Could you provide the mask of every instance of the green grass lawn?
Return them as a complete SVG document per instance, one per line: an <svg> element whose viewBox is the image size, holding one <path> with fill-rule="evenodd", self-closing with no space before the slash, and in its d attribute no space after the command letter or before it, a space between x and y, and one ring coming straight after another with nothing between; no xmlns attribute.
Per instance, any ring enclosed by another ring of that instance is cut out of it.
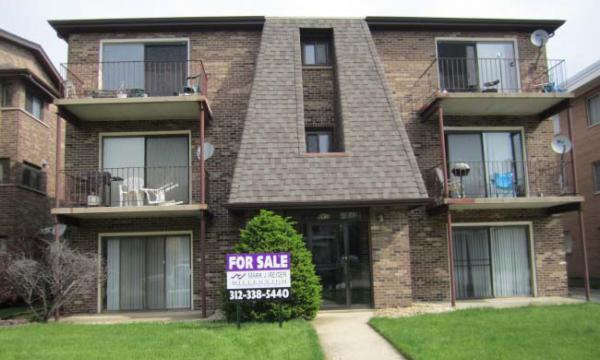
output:
<svg viewBox="0 0 600 360"><path fill-rule="evenodd" d="M225 359L229 360L242 359L322 359L323 357L315 332L310 323L297 320L284 323L281 329L275 324L242 324L242 329L238 331L235 325L225 323L185 322L162 324L156 323L109 325L35 324L0 328L0 359L141 359L145 360L158 359Z"/></svg>
<svg viewBox="0 0 600 360"><path fill-rule="evenodd" d="M450 313L425 315L405 318L372 318L370 324L384 336L409 359L600 359L600 304L578 304L576 305L536 306L508 309L480 309L462 310Z"/></svg>

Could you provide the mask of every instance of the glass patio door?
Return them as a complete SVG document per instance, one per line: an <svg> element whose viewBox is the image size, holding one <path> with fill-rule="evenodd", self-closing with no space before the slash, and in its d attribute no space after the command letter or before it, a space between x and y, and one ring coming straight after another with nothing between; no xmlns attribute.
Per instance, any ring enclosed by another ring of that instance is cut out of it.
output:
<svg viewBox="0 0 600 360"><path fill-rule="evenodd" d="M505 226L501 227L471 228L453 228L454 263L457 297L461 299L518 296L531 296L531 276L528 243L527 228L519 226Z"/></svg>
<svg viewBox="0 0 600 360"><path fill-rule="evenodd" d="M525 164L521 136L519 132L490 131L484 132L447 133L448 155L448 172L450 179L450 192L452 197L513 197L524 196L526 192L525 175ZM468 173L463 173L456 171L462 164L466 164L470 167Z"/></svg>
<svg viewBox="0 0 600 360"><path fill-rule="evenodd" d="M109 311L128 311L174 309L190 309L191 303L190 236L153 236L151 237L112 237L104 239L104 251L107 270L107 278L105 294L105 309Z"/></svg>
<svg viewBox="0 0 600 360"><path fill-rule="evenodd" d="M479 83L480 89L496 88L501 92L516 92L519 88L517 68L517 61L515 57L514 46L512 42L477 42L476 46L478 63ZM488 83L492 83L496 81L500 82L496 85L491 87L484 84Z"/></svg>

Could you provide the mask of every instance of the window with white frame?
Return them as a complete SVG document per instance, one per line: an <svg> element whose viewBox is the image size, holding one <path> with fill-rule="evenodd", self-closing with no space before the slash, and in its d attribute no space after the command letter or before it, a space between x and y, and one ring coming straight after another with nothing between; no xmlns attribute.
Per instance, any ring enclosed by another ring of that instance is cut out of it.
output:
<svg viewBox="0 0 600 360"><path fill-rule="evenodd" d="M320 129L318 130L306 130L306 135L307 153L327 153L332 151L333 147L332 141L333 137L333 131L326 129Z"/></svg>

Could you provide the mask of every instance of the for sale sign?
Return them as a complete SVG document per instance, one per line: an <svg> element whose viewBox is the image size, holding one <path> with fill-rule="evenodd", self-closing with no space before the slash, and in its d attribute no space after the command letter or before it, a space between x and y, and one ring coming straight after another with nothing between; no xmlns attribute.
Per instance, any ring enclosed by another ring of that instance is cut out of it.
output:
<svg viewBox="0 0 600 360"><path fill-rule="evenodd" d="M290 253L258 253L256 254L226 254L226 263L227 288L230 300L238 301L247 300L272 300L285 299L289 298L291 285L290 262Z"/></svg>

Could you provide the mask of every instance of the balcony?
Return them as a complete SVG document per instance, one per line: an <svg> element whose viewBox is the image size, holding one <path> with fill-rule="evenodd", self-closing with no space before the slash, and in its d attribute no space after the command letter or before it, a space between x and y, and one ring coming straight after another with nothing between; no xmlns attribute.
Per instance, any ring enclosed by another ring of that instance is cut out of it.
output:
<svg viewBox="0 0 600 360"><path fill-rule="evenodd" d="M566 211L578 206L583 201L583 197L575 195L572 190L571 169L571 164L548 160L528 161L485 161L481 162L469 161L451 162L448 166L448 179L447 184L448 196L445 196L444 176L441 164L429 170L426 175L426 180L429 184L428 188L436 206L447 206L451 209L460 210L503 209L546 209L550 213Z"/></svg>
<svg viewBox="0 0 600 360"><path fill-rule="evenodd" d="M442 107L444 115L471 116L536 116L543 119L561 110L574 95L566 90L566 68L564 60L500 58L437 58L429 62L413 87L413 94L425 102L419 110L420 115L425 118L430 117L437 108Z"/></svg>
<svg viewBox="0 0 600 360"><path fill-rule="evenodd" d="M208 78L201 60L192 60L188 61L136 61L73 63L62 64L64 98L54 101L66 117L82 121L115 121L138 120L183 120L198 119L201 110L198 103L204 103L210 112L207 101Z"/></svg>
<svg viewBox="0 0 600 360"><path fill-rule="evenodd" d="M188 166L170 166L168 167L144 167L110 168L98 170L64 170L60 172L60 177L62 186L59 207L52 209L52 214L62 216L77 218L166 217L196 216L202 211L207 209L207 205L193 201L191 184L196 185L191 180L190 172Z"/></svg>

